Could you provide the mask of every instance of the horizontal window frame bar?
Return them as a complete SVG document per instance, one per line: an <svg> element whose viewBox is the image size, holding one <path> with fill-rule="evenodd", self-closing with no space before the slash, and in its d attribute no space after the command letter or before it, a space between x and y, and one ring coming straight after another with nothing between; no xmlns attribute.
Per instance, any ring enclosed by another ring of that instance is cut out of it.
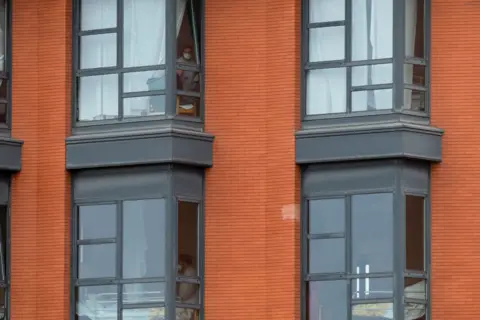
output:
<svg viewBox="0 0 480 320"><path fill-rule="evenodd" d="M76 73L77 77L99 76L102 75L121 74L152 71L166 70L166 65L162 65L139 66L137 67L127 67L119 68L115 66L109 67L104 67L84 69L79 69Z"/></svg>
<svg viewBox="0 0 480 320"><path fill-rule="evenodd" d="M339 68L356 67L374 65L392 64L393 69L393 58L386 58L384 59L365 60L347 61L343 59L341 60L336 60L316 62L309 62L305 64L305 71L323 69Z"/></svg>
<svg viewBox="0 0 480 320"><path fill-rule="evenodd" d="M199 93L190 91L176 90L176 94L177 96L192 97L201 98L201 94Z"/></svg>
<svg viewBox="0 0 480 320"><path fill-rule="evenodd" d="M201 73L201 69L200 65L190 65L186 64L178 63L176 65L176 69L179 70L185 71L189 71Z"/></svg>
<svg viewBox="0 0 480 320"><path fill-rule="evenodd" d="M336 21L317 22L309 22L307 25L307 29L312 30L310 29L315 29L333 27L337 27L341 26L345 27L346 25L346 21L344 20L334 20Z"/></svg>
<svg viewBox="0 0 480 320"><path fill-rule="evenodd" d="M389 303L394 303L393 293L393 289L392 292L392 297L388 298L384 298L366 299L351 299L351 306L362 305L372 304Z"/></svg>
<svg viewBox="0 0 480 320"><path fill-rule="evenodd" d="M179 302L175 303L175 305L176 308L181 308L195 310L201 310L201 305L199 304L192 304L180 303Z"/></svg>
<svg viewBox="0 0 480 320"><path fill-rule="evenodd" d="M166 283L166 277L151 277L147 278L134 278L128 279L106 278L102 278L80 279L76 279L74 284L78 287L83 286L89 286L112 285L119 285L147 283Z"/></svg>
<svg viewBox="0 0 480 320"><path fill-rule="evenodd" d="M160 302L140 303L123 303L122 301L121 305L121 309L125 310L140 309L159 308L165 308L166 306L165 302Z"/></svg>
<svg viewBox="0 0 480 320"><path fill-rule="evenodd" d="M357 274L336 273L314 274L308 274L304 277L304 281L308 282L317 281L343 280L351 280L371 278L371 279L376 278L374 279L383 278L394 278L394 272L377 272L379 273Z"/></svg>
<svg viewBox="0 0 480 320"><path fill-rule="evenodd" d="M177 276L176 278L176 282L179 283L197 284L199 285L202 283L202 279L199 277L194 277L196 278L191 277L187 277Z"/></svg>
<svg viewBox="0 0 480 320"><path fill-rule="evenodd" d="M166 95L166 90L154 90L150 91L146 91L130 92L124 92L121 97L124 99L131 98L144 97L148 97L157 96Z"/></svg>
<svg viewBox="0 0 480 320"><path fill-rule="evenodd" d="M114 238L107 238L89 239L79 239L76 241L76 245L78 246L83 245L94 245L109 244L116 243L116 238L112 237Z"/></svg>
<svg viewBox="0 0 480 320"><path fill-rule="evenodd" d="M427 88L422 86L411 84L404 84L404 89L409 90L425 92L427 92Z"/></svg>
<svg viewBox="0 0 480 320"><path fill-rule="evenodd" d="M378 90L382 90L393 89L393 83L389 83L387 84L380 84L370 85L352 86L351 88L351 92L373 91Z"/></svg>
<svg viewBox="0 0 480 320"><path fill-rule="evenodd" d="M416 271L412 270L407 270L403 272L404 278L410 278L421 279L425 279L425 281L428 277L428 274L425 272Z"/></svg>
<svg viewBox="0 0 480 320"><path fill-rule="evenodd" d="M333 232L335 233L331 233L313 234L307 234L307 240L316 240L335 239L341 239L346 237L346 233L344 232Z"/></svg>
<svg viewBox="0 0 480 320"><path fill-rule="evenodd" d="M427 60L423 58L411 57L407 57L404 59L404 63L406 64L417 65L425 66L425 68L428 64L428 62Z"/></svg>
<svg viewBox="0 0 480 320"><path fill-rule="evenodd" d="M81 30L77 31L77 36L79 37L96 35L113 34L118 32L119 28L117 27L114 27L110 28L93 29L89 30Z"/></svg>
<svg viewBox="0 0 480 320"><path fill-rule="evenodd" d="M404 300L403 298L405 304L414 304L423 305L427 306L428 305L428 301L426 300L420 299L408 298L404 296Z"/></svg>

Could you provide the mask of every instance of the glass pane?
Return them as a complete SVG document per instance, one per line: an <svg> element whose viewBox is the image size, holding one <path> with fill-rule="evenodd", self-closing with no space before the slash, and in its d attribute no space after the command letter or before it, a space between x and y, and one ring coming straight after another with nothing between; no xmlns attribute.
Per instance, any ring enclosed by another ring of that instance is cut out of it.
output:
<svg viewBox="0 0 480 320"><path fill-rule="evenodd" d="M151 200L123 201L123 278L131 278L160 277L165 276L165 252L166 248L165 235L166 230L165 213L165 201L162 199L155 199Z"/></svg>
<svg viewBox="0 0 480 320"><path fill-rule="evenodd" d="M404 92L404 99L405 103L404 108L407 110L423 112L427 111L426 110L426 92L417 90L405 89Z"/></svg>
<svg viewBox="0 0 480 320"><path fill-rule="evenodd" d="M383 303L361 304L357 304L352 306L352 320L379 320L394 319L393 311L393 302L389 303Z"/></svg>
<svg viewBox="0 0 480 320"><path fill-rule="evenodd" d="M139 92L144 91L165 90L166 86L165 81L165 71L161 70L154 71L137 72L129 73L125 73L123 81L123 88L124 92Z"/></svg>
<svg viewBox="0 0 480 320"><path fill-rule="evenodd" d="M309 31L309 61L314 62L334 60L341 60L345 59L345 28L341 25L336 27L327 27L311 29Z"/></svg>
<svg viewBox="0 0 480 320"><path fill-rule="evenodd" d="M309 273L320 273L345 272L345 240L342 238L335 239L309 240Z"/></svg>
<svg viewBox="0 0 480 320"><path fill-rule="evenodd" d="M177 271L179 276L188 277L196 277L198 274L198 236L198 230L199 226L198 221L198 203L179 201L178 204L178 251L179 254Z"/></svg>
<svg viewBox="0 0 480 320"><path fill-rule="evenodd" d="M5 101L8 97L8 81L5 79L0 79L0 99L5 99Z"/></svg>
<svg viewBox="0 0 480 320"><path fill-rule="evenodd" d="M6 123L7 121L7 104L3 103L0 103L0 123Z"/></svg>
<svg viewBox="0 0 480 320"><path fill-rule="evenodd" d="M7 235L7 219L8 213L7 206L3 205L0 208L0 241L1 239L0 247L1 251L0 262L1 262L0 269L0 281L4 282L8 280L7 271L8 260L8 256ZM5 300L0 295L0 303Z"/></svg>
<svg viewBox="0 0 480 320"><path fill-rule="evenodd" d="M380 90L356 91L352 92L352 112L365 111L371 111L393 109L393 89L383 89Z"/></svg>
<svg viewBox="0 0 480 320"><path fill-rule="evenodd" d="M114 67L117 63L117 59L116 52L117 54L116 40L117 36L114 32L109 34L92 35L86 36L82 36L80 42L80 68L82 69L106 67Z"/></svg>
<svg viewBox="0 0 480 320"><path fill-rule="evenodd" d="M393 278L358 278L353 280L351 284L352 294L352 299L372 299L393 298ZM356 269L357 273L359 273L359 268Z"/></svg>
<svg viewBox="0 0 480 320"><path fill-rule="evenodd" d="M199 310L183 308L178 308L177 306L176 311L176 320L195 320L199 319Z"/></svg>
<svg viewBox="0 0 480 320"><path fill-rule="evenodd" d="M425 83L426 67L422 65L405 64L404 68L404 72L405 82L407 84L419 85L420 86L425 86L426 82Z"/></svg>
<svg viewBox="0 0 480 320"><path fill-rule="evenodd" d="M135 283L123 285L123 304L144 303L163 303L165 300L165 283Z"/></svg>
<svg viewBox="0 0 480 320"><path fill-rule="evenodd" d="M405 286L404 293L405 299L412 299L421 300L426 302L427 297L426 294L426 280L422 279L406 278L405 281ZM405 302L405 319L415 319L424 320L423 316L426 314L426 305L417 303Z"/></svg>
<svg viewBox="0 0 480 320"><path fill-rule="evenodd" d="M88 286L77 288L76 293L76 313L79 320L105 318L115 320L117 319L117 286L112 285L108 286Z"/></svg>
<svg viewBox="0 0 480 320"><path fill-rule="evenodd" d="M81 0L81 30L91 30L98 29L111 28L116 27L117 15L117 0Z"/></svg>
<svg viewBox="0 0 480 320"><path fill-rule="evenodd" d="M308 282L308 304L307 313L308 311L307 320L342 320L347 319L347 285L346 281L325 281L321 282Z"/></svg>
<svg viewBox="0 0 480 320"><path fill-rule="evenodd" d="M165 308L161 307L154 307L156 308L140 309L126 309L122 311L123 320L159 320L166 320L166 315Z"/></svg>
<svg viewBox="0 0 480 320"><path fill-rule="evenodd" d="M406 245L406 270L412 270L425 271L425 227L424 222L425 218L424 211L424 198L418 196L406 195L406 227L405 231Z"/></svg>
<svg viewBox="0 0 480 320"><path fill-rule="evenodd" d="M181 95L177 95L177 97L176 114L178 115L196 117L200 116L199 115L200 98L196 97Z"/></svg>
<svg viewBox="0 0 480 320"><path fill-rule="evenodd" d="M165 28L165 1L151 1L123 0L124 8L124 23L123 27L124 33L124 59L123 63L124 67L129 67L165 64L165 39L166 35Z"/></svg>
<svg viewBox="0 0 480 320"><path fill-rule="evenodd" d="M339 232L344 232L345 226L345 201L344 197L339 199L313 200L309 202L309 233L312 234L332 233Z"/></svg>
<svg viewBox="0 0 480 320"><path fill-rule="evenodd" d="M306 111L307 115L338 113L342 113L346 112L346 68L335 68L333 69L328 69L312 70L307 73L307 100Z"/></svg>
<svg viewBox="0 0 480 320"><path fill-rule="evenodd" d="M7 293L5 288L0 288L0 319L2 320L7 319L6 315L7 313L7 309L6 311L7 306L6 302L7 297Z"/></svg>
<svg viewBox="0 0 480 320"><path fill-rule="evenodd" d="M156 95L154 96L148 96L129 98L124 98L124 117L142 117L160 115L165 115L165 95Z"/></svg>
<svg viewBox="0 0 480 320"><path fill-rule="evenodd" d="M78 278L82 279L89 278L96 278L115 277L116 271L115 265L116 249L116 244L85 245L78 246Z"/></svg>
<svg viewBox="0 0 480 320"><path fill-rule="evenodd" d="M356 270L360 273L389 272L393 271L393 195L388 193L374 194L356 195L352 196L352 269Z"/></svg>
<svg viewBox="0 0 480 320"><path fill-rule="evenodd" d="M79 239L115 238L116 234L116 205L94 205L92 206L83 206L79 207Z"/></svg>
<svg viewBox="0 0 480 320"><path fill-rule="evenodd" d="M118 75L112 74L108 75L81 77L79 80L79 121L118 119Z"/></svg>
<svg viewBox="0 0 480 320"><path fill-rule="evenodd" d="M188 10L183 10L183 14L181 18L177 22L178 33L177 38L177 46L176 51L177 63L191 65L195 65L201 61L196 60L199 53L196 48L199 43L200 38L195 41L192 27L195 26L196 30L196 36L200 35L201 25L199 20L197 16L195 16L196 24L192 25L190 10L186 9ZM182 1L177 1L178 5L182 3ZM179 11L179 6L177 6L177 14Z"/></svg>
<svg viewBox="0 0 480 320"><path fill-rule="evenodd" d="M393 58L393 0L352 0L352 60L369 60L387 58Z"/></svg>
<svg viewBox="0 0 480 320"><path fill-rule="evenodd" d="M176 287L176 301L180 303L191 304L199 304L200 302L200 286L197 284L182 282L177 282Z"/></svg>
<svg viewBox="0 0 480 320"><path fill-rule="evenodd" d="M386 84L393 82L393 69L392 64L382 64L378 65L369 65L354 67L352 67L352 85L355 86Z"/></svg>
<svg viewBox="0 0 480 320"><path fill-rule="evenodd" d="M424 13L424 0L406 0L406 10L405 14L406 18L405 31L405 53L407 57L413 57L424 58Z"/></svg>
<svg viewBox="0 0 480 320"><path fill-rule="evenodd" d="M345 20L345 0L309 0L309 19L311 23L320 22L325 22L334 21Z"/></svg>
<svg viewBox="0 0 480 320"><path fill-rule="evenodd" d="M7 30L7 1L5 0L0 0L0 71L5 71L6 64L7 44L7 37L9 30Z"/></svg>

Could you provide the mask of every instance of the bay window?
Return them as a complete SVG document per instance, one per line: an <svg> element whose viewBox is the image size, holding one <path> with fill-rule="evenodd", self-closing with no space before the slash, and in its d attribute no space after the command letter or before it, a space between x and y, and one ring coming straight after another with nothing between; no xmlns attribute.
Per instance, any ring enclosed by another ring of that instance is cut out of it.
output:
<svg viewBox="0 0 480 320"><path fill-rule="evenodd" d="M78 124L121 121L134 121L144 119L159 119L177 116L184 118L197 118L201 116L201 96L202 80L200 67L201 63L201 0L178 0L174 1L160 0L76 0L75 5L74 44L73 61L75 74L73 103L75 107L75 119Z"/></svg>
<svg viewBox="0 0 480 320"><path fill-rule="evenodd" d="M404 112L421 115L427 113L428 55L425 35L428 31L428 0L304 0L303 31L304 108L303 115L306 119L317 116L370 113Z"/></svg>
<svg viewBox="0 0 480 320"><path fill-rule="evenodd" d="M8 0L1 0L0 3L0 125L3 124L7 125L9 122L9 116L10 98L11 94L10 92L11 88L9 79L10 67L10 54L11 50L10 45L10 35L9 2Z"/></svg>

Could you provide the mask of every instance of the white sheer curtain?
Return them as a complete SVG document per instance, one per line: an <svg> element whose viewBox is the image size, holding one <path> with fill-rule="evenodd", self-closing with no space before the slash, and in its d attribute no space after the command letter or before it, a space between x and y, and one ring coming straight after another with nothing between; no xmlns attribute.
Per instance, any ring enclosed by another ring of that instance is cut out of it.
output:
<svg viewBox="0 0 480 320"><path fill-rule="evenodd" d="M164 64L166 48L165 39L166 32L165 27L165 8L166 0L124 0L124 53L123 67L134 67ZM80 120L108 119L118 117L118 75L107 75L105 76L85 77L80 80ZM108 34L104 35L90 36L82 38L80 63L82 69L115 66L117 46L116 41L116 34ZM86 30L116 27L116 0L83 0L82 5L82 29ZM148 91L147 81L155 77L160 79L164 77L164 71L137 72L124 76L124 92ZM136 116L141 115L149 109L149 97L125 99L124 103L124 116ZM186 8L186 0L177 0L177 35ZM176 50L176 48L169 48L169 50Z"/></svg>
<svg viewBox="0 0 480 320"><path fill-rule="evenodd" d="M352 0L352 50L351 55L353 61L393 58L393 0ZM346 72L344 68L309 70L307 81L307 114L341 113L346 111ZM310 30L309 41L309 62L343 60L345 56L345 40L344 27L329 27ZM352 111L358 111L388 109L392 108L392 89L384 90L353 92L352 97ZM392 83L392 65L376 65L374 66L363 66L352 68L352 85L356 86ZM344 19L345 6L344 1L332 0L310 0L310 22L322 22L340 20ZM416 0L407 1L406 15L407 49L413 51L416 20ZM412 78L413 72L406 69L406 77Z"/></svg>

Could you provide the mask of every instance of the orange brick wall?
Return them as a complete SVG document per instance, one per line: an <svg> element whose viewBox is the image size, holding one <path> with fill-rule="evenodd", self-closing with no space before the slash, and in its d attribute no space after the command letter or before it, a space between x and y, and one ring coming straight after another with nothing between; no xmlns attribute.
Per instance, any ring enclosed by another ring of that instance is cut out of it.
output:
<svg viewBox="0 0 480 320"><path fill-rule="evenodd" d="M70 0L13 0L13 96L12 133L13 137L24 140L22 163L22 171L13 178L11 202L11 271L11 285L12 291L11 306L12 320L26 320L37 319L52 320L67 319L69 302L69 231L70 203L69 179L65 167L65 138L70 130L71 24Z"/></svg>
<svg viewBox="0 0 480 320"><path fill-rule="evenodd" d="M295 165L295 148L294 133L299 124L299 60L300 8L298 0L246 0L236 4L228 1L208 0L206 6L206 64L206 130L215 135L213 168L208 170L206 177L206 247L205 292L206 318L212 320L233 319L286 319L297 320L299 313L299 239L298 235L299 173Z"/></svg>
<svg viewBox="0 0 480 320"><path fill-rule="evenodd" d="M431 191L432 206L432 310L433 320L462 320L478 318L479 311L475 302L480 293L480 278L476 275L480 270L480 246L477 236L480 229L480 190L479 186L480 170L480 148L478 147L480 139L480 92L479 88L480 80L480 1L464 1L432 0L432 91L432 124L445 130L443 141L443 160L441 164L433 166Z"/></svg>

